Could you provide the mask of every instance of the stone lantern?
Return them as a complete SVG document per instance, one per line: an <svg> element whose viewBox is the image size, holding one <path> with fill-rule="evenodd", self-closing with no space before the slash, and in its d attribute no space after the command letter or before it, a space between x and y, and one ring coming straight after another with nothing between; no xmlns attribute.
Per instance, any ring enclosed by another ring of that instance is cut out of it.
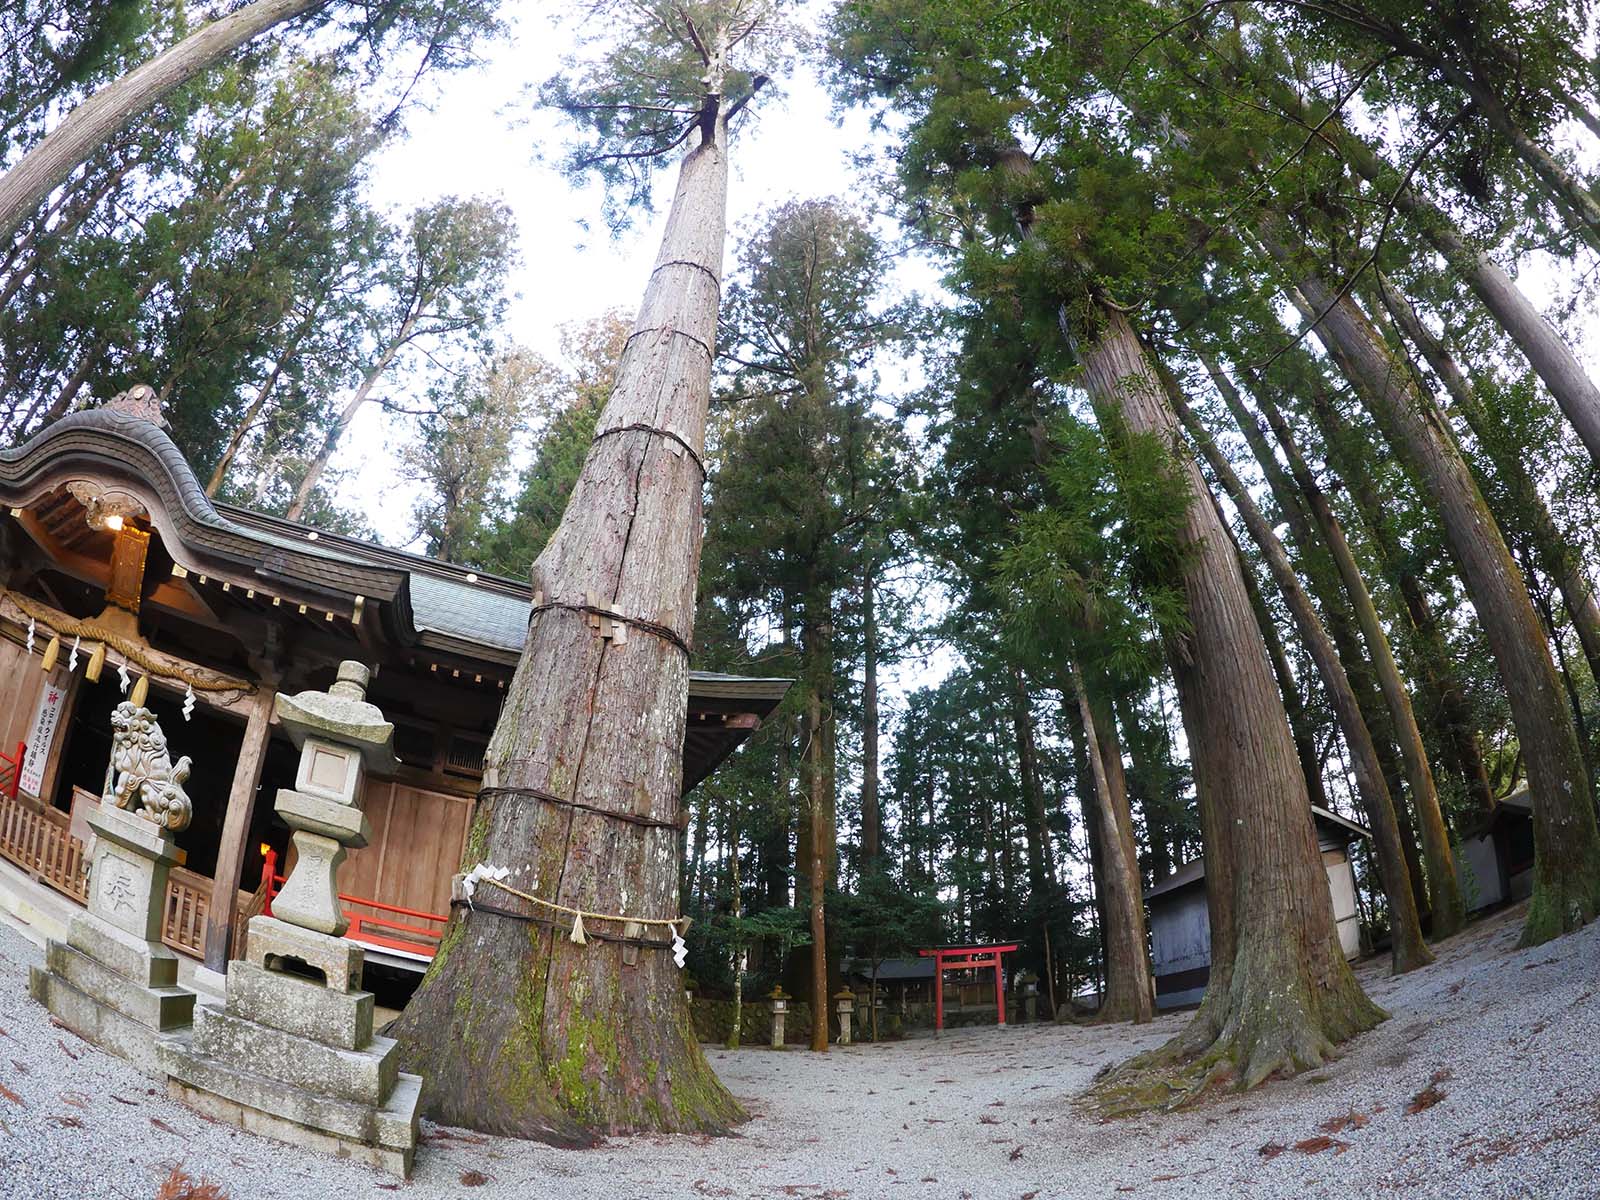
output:
<svg viewBox="0 0 1600 1200"><path fill-rule="evenodd" d="M854 993L847 988L837 993L834 998L839 1019L840 1027L839 1044L844 1045L852 1044L852 1029L855 1000Z"/></svg>
<svg viewBox="0 0 1600 1200"><path fill-rule="evenodd" d="M769 995L772 1017L772 1037L771 1046L775 1049L782 1049L785 1043L784 1030L788 997L779 984Z"/></svg>
<svg viewBox="0 0 1600 1200"><path fill-rule="evenodd" d="M245 960L229 964L225 1008L200 1006L191 1041L162 1050L171 1094L208 1117L408 1176L416 1144L421 1078L398 1072L396 1041L373 1034L375 996L361 989L364 949L342 937L348 926L337 897L336 872L348 848L366 846L370 827L358 805L367 770L390 775L398 768L392 749L393 727L364 696L371 674L362 663L345 661L329 691L276 697L276 717L301 753L294 788L279 788L274 807L292 829L297 861L283 890L273 899L273 917L257 916L248 925Z"/></svg>
<svg viewBox="0 0 1600 1200"><path fill-rule="evenodd" d="M1019 980L1022 986L1024 1017L1027 1022L1031 1023L1037 1020L1038 978L1034 971L1028 970L1022 973Z"/></svg>

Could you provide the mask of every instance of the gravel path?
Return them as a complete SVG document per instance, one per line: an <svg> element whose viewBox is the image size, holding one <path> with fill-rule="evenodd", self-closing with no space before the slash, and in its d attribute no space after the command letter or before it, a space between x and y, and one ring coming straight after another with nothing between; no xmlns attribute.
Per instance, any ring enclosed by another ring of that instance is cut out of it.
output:
<svg viewBox="0 0 1600 1200"><path fill-rule="evenodd" d="M414 1179L401 1186L354 1165L293 1150L205 1121L165 1099L155 1084L56 1026L25 993L26 966L40 957L33 945L0 926L0 1196L36 1198L151 1197L172 1163L222 1183L234 1200L336 1196L343 1200L389 1196L635 1200L682 1197L919 1198L1194 1197L1358 1197L1392 1193L1410 1197L1600 1197L1600 927L1530 951L1515 950L1521 909L1480 924L1448 945L1437 965L1396 981L1369 966L1363 982L1393 1018L1322 1071L1188 1113L1103 1125L1076 1114L1069 1102L1101 1066L1162 1042L1185 1018L1169 1016L1142 1030L1040 1027L962 1031L945 1037L828 1053L709 1050L714 1066L755 1117L737 1138L646 1137L614 1140L604 1149L574 1153L426 1125ZM1407 1113L1431 1084L1432 1105Z"/></svg>

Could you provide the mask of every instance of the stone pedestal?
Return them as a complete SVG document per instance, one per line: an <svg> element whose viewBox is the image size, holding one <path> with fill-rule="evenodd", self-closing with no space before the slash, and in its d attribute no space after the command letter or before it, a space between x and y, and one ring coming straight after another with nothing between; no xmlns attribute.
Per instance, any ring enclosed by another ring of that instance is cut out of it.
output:
<svg viewBox="0 0 1600 1200"><path fill-rule="evenodd" d="M365 845L371 830L357 805L366 768L393 771L392 728L363 697L368 672L358 663L346 662L332 691L277 698L277 715L303 754L294 789L279 789L275 808L295 832L296 867L273 903L273 917L258 916L249 923L246 958L229 964L224 1004L198 1007L192 1032L161 1047L171 1095L203 1114L286 1142L354 1159L404 1177L410 1172L417 1139L421 1078L399 1073L396 1042L373 1033L374 997L360 988L364 951L341 936L349 925L337 901L336 873L348 847Z"/></svg>
<svg viewBox="0 0 1600 1200"><path fill-rule="evenodd" d="M47 941L45 966L30 969L29 992L59 1020L81 1036L125 1058L149 1074L160 1074L157 1041L190 1024L196 996L176 985L178 959L160 941L168 874L180 855L169 832L149 819L104 802L86 818L97 835L90 875L89 910L73 917L66 941Z"/></svg>

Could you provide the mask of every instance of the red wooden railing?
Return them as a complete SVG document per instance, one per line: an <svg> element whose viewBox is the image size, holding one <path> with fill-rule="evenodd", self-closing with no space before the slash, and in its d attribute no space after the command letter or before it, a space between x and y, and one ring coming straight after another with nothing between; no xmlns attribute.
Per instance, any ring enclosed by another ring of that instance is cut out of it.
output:
<svg viewBox="0 0 1600 1200"><path fill-rule="evenodd" d="M365 945L403 953L430 960L435 956L448 916L388 904L372 899L340 893L338 897L343 906L343 912L350 924L344 936ZM269 847L264 847L263 878L267 883L261 913L271 917L271 901L288 877L276 873L277 854ZM352 906L377 910L385 916L352 910ZM430 922L426 926L411 922Z"/></svg>
<svg viewBox="0 0 1600 1200"><path fill-rule="evenodd" d="M0 794L12 800L16 799L20 782L20 774L26 751L26 744L19 741L12 757L0 752Z"/></svg>

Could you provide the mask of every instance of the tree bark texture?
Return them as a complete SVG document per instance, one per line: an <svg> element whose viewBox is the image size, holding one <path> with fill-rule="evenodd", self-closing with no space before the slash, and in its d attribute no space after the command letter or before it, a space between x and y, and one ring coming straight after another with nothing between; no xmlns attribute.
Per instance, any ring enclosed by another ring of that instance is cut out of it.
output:
<svg viewBox="0 0 1600 1200"><path fill-rule="evenodd" d="M1163 372L1171 404L1240 514L1263 555L1291 613L1301 637L1316 664L1350 753L1359 795L1375 840L1381 882L1390 907L1392 938L1392 967L1397 975L1433 961L1425 943L1404 856L1393 799L1385 783L1374 742L1360 712L1348 675L1307 593L1290 564L1287 551L1203 425L1188 406L1175 383Z"/></svg>
<svg viewBox="0 0 1600 1200"><path fill-rule="evenodd" d="M1374 603L1342 527L1306 463L1288 427L1274 408L1267 417L1289 464L1289 470L1322 537L1356 617L1394 730L1421 831L1433 934L1437 939L1455 934L1464 922L1465 914L1455 864L1428 756L1413 708L1409 687L1402 677ZM1378 852L1380 867L1384 866L1385 850L1380 837ZM1399 937L1396 933L1396 965L1399 970Z"/></svg>
<svg viewBox="0 0 1600 1200"><path fill-rule="evenodd" d="M1406 339L1414 345L1444 385L1454 405L1493 460L1494 467L1516 506L1515 518L1526 527L1544 573L1557 583L1593 678L1600 683L1600 604L1579 552L1561 532L1523 459L1502 451L1506 441L1498 432L1494 415L1481 402L1453 354L1426 327L1407 298L1381 273L1377 278L1378 292Z"/></svg>
<svg viewBox="0 0 1600 1200"><path fill-rule="evenodd" d="M863 636L864 678L862 702L862 874L875 868L880 854L881 821L879 795L879 748L878 657L879 651L875 601L875 583L870 575L863 586Z"/></svg>
<svg viewBox="0 0 1600 1200"><path fill-rule="evenodd" d="M1417 391L1405 366L1395 361L1377 330L1348 295L1338 299L1315 270L1299 267L1282 241L1283 225L1274 217L1257 227L1267 249L1297 281L1300 302L1324 316L1316 331L1319 339L1379 418L1398 439L1397 449L1435 504L1504 684L1527 767L1534 812L1536 856L1533 894L1523 937L1530 945L1584 925L1600 914L1600 842L1583 755L1541 627L1525 583L1464 460L1437 410Z"/></svg>
<svg viewBox="0 0 1600 1200"><path fill-rule="evenodd" d="M1125 788L1115 789L1107 769L1106 741L1099 729L1079 666L1072 664L1071 671L1094 791L1093 817L1099 834L1100 881L1105 913L1104 929L1106 985L1098 1016L1101 1021L1147 1023L1154 1018L1153 980L1146 947L1146 922Z"/></svg>
<svg viewBox="0 0 1600 1200"><path fill-rule="evenodd" d="M1335 120L1327 125L1347 163L1370 184L1394 198L1395 206L1409 217L1422 234L1460 276L1504 330L1520 348L1582 440L1592 458L1600 465L1600 391L1562 336L1504 270L1483 251L1471 245L1466 236L1432 200L1411 185L1395 190L1396 172L1376 154L1368 144ZM1279 94L1302 119L1314 119L1297 94L1279 82Z"/></svg>
<svg viewBox="0 0 1600 1200"><path fill-rule="evenodd" d="M1307 793L1290 731L1235 554L1193 460L1182 450L1176 420L1137 335L1120 311L1097 305L1094 337L1074 339L1086 387L1105 423L1135 435L1155 436L1174 448L1174 464L1191 496L1180 537L1188 552L1181 572L1191 632L1172 639L1169 650L1199 791L1210 891L1227 897L1212 896L1212 976L1200 1011L1169 1052L1197 1058L1208 1075L1233 1075L1243 1087L1254 1086L1277 1071L1294 1072L1321 1065L1339 1042L1378 1023L1385 1016L1361 991L1336 939L1327 878L1312 827Z"/></svg>
<svg viewBox="0 0 1600 1200"><path fill-rule="evenodd" d="M685 157L661 247L593 444L560 525L532 568L535 603L525 646L486 758L485 780L463 862L508 866L513 887L573 908L652 919L678 918L680 799L689 657L679 643L691 635L701 536L702 477L696 459L660 429L699 449L704 440L724 238L727 168L725 127ZM626 936L631 927L610 920L594 923L586 946L569 939L570 922L483 885L477 899L528 913L535 921L457 907L425 980L395 1027L407 1068L426 1077L425 1113L439 1122L566 1144L591 1144L597 1134L633 1130L723 1132L745 1115L702 1057L670 949L602 941L595 933ZM604 619L593 629L587 603L644 624ZM648 817L660 826L618 821L612 811ZM663 941L663 929L646 927L644 936ZM584 805L550 802L534 792Z"/></svg>
<svg viewBox="0 0 1600 1200"><path fill-rule="evenodd" d="M208 24L120 78L104 86L73 109L59 125L0 176L0 241L8 241L18 228L67 176L120 130L181 85L249 41L280 24L325 5L329 0L258 0Z"/></svg>

